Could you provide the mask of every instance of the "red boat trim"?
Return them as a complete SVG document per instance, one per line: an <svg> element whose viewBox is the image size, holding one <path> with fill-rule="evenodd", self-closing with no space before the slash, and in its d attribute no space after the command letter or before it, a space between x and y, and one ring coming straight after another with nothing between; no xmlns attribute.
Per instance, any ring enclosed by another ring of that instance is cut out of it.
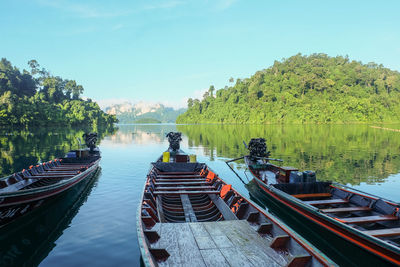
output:
<svg viewBox="0 0 400 267"><path fill-rule="evenodd" d="M46 194L46 190L39 190L36 192L32 192L33 196L35 194L37 195L41 193L45 194L38 197L32 198L28 198L28 199L16 202L12 202L2 205L0 203L0 207L4 207L16 205L19 205L30 202L35 201L52 196L68 189L90 175L98 166L97 162L93 165L88 169L86 175L85 173L81 173L82 176L78 179L77 178L74 182L68 183L59 187L55 187L50 191L51 193ZM18 198L29 197L29 194L25 195L21 195L7 196L4 197L14 198Z"/></svg>
<svg viewBox="0 0 400 267"><path fill-rule="evenodd" d="M299 213L323 227L335 233L345 239L371 252L376 255L380 256L388 261L398 265L400 265L400 261L386 255L382 252L378 250L379 248L384 249L376 244L370 244L375 246L378 248L373 248L372 246L368 246L357 240L347 235L349 234L354 235L354 233L346 231L340 228L338 229L334 229L335 226L330 226L321 222L318 217L314 215L309 212L306 213L301 210L295 206L294 206L289 202L279 197L274 193L269 190L259 183L260 187L267 193L271 196L275 198L277 201L285 203L286 205L290 207L294 210ZM264 184L259 178L255 176L258 182L260 182ZM332 224L328 220L327 223ZM394 254L395 252L389 251ZM316 219L312 217L318 218ZM371 241L366 240L369 242ZM253 172L252 173L254 176Z"/></svg>

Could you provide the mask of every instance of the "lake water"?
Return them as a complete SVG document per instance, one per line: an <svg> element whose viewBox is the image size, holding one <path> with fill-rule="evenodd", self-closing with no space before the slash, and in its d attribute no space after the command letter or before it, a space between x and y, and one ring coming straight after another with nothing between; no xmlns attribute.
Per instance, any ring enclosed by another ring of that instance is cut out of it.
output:
<svg viewBox="0 0 400 267"><path fill-rule="evenodd" d="M247 154L242 141L248 142L252 137L265 137L272 157L284 160L283 165L297 167L303 170L315 170L318 179L335 181L353 186L358 189L400 202L400 133L373 128L367 125L262 125L128 125L119 125L117 130L98 130L100 134L100 148L102 152L101 169L92 179L56 199L43 209L1 230L0 235L0 266L133 266L140 265L140 253L138 247L136 233L136 211L150 162L154 161L169 146L165 136L167 132L179 130L184 134L181 148L190 153L197 154L199 161L205 162L224 179L245 195L249 194L244 184L229 170L224 161ZM26 130L22 131L2 129L0 133L0 175L4 176L20 170L32 164L62 156L71 148L76 148L78 144L77 137L82 137L83 129L54 129ZM246 171L242 161L232 165L244 179L245 184L251 176ZM400 126L386 126L399 130Z"/></svg>

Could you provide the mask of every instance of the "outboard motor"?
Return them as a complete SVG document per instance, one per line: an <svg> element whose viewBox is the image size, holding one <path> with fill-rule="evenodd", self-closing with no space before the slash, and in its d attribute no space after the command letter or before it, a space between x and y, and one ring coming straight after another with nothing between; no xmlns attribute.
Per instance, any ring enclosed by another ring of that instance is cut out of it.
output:
<svg viewBox="0 0 400 267"><path fill-rule="evenodd" d="M90 148L90 152L94 152L93 151L96 147L97 137L97 133L86 133L81 136L85 139L85 143L88 148Z"/></svg>
<svg viewBox="0 0 400 267"><path fill-rule="evenodd" d="M270 155L270 151L267 151L267 147L264 138L255 138L251 139L248 145L248 149L250 153L250 158L253 160L257 160L255 159L269 157Z"/></svg>
<svg viewBox="0 0 400 267"><path fill-rule="evenodd" d="M175 152L179 150L180 148L180 141L182 141L181 134L181 132L170 132L165 136L169 138L168 139L170 146L169 144L169 149L170 149Z"/></svg>

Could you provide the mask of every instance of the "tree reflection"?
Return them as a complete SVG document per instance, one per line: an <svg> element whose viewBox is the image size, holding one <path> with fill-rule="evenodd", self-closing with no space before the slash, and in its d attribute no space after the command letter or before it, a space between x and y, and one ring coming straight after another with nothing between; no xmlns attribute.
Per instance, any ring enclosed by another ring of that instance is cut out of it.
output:
<svg viewBox="0 0 400 267"><path fill-rule="evenodd" d="M399 133L372 128L367 125L177 125L178 130L183 132L188 138L190 147L204 147L206 155L213 157L235 158L248 153L242 142L247 142L252 138L262 137L266 139L268 148L271 152L272 157L283 159L286 166L295 166L302 170L311 169L315 170L320 180L330 180L342 183L358 184L362 182L373 183L382 182L388 175L398 173L400 168L400 142Z"/></svg>

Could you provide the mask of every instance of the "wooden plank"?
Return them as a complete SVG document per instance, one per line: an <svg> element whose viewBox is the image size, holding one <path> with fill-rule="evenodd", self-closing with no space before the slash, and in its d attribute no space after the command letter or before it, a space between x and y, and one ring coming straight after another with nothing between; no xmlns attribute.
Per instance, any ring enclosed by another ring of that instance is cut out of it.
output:
<svg viewBox="0 0 400 267"><path fill-rule="evenodd" d="M185 223L176 224L179 228L177 235L179 251L181 258L181 262L183 266L206 266L201 254L189 225Z"/></svg>
<svg viewBox="0 0 400 267"><path fill-rule="evenodd" d="M200 250L205 249L217 249L217 247L212 238L208 235L206 236L195 236L195 239Z"/></svg>
<svg viewBox="0 0 400 267"><path fill-rule="evenodd" d="M330 197L333 195L329 193L310 193L308 194L296 194L291 196L302 199L305 198L309 198Z"/></svg>
<svg viewBox="0 0 400 267"><path fill-rule="evenodd" d="M156 195L167 194L173 195L188 194L218 194L221 192L217 191L155 191L152 193Z"/></svg>
<svg viewBox="0 0 400 267"><path fill-rule="evenodd" d="M181 258L179 249L178 244L178 233L179 229L175 225L177 224L169 223L160 223L160 237L159 241L151 245L151 249L165 249L170 255L166 261L165 261L163 266L181 266Z"/></svg>
<svg viewBox="0 0 400 267"><path fill-rule="evenodd" d="M252 229L248 222L244 220L233 220L227 221L218 222L219 230L223 232L229 239L232 243L234 247L238 248L242 253L249 261L252 265L257 266L284 266L287 262L283 255L277 252L273 249L268 246L268 242L264 239Z"/></svg>
<svg viewBox="0 0 400 267"><path fill-rule="evenodd" d="M257 266L250 263L249 260L243 253L240 249L236 247L231 247L233 248L224 248L220 249L221 252L230 265L230 266L235 267L250 267Z"/></svg>
<svg viewBox="0 0 400 267"><path fill-rule="evenodd" d="M395 236L399 236L400 234L400 228L388 228L390 229L385 229L373 230L363 231L363 233L373 236L378 237L384 237Z"/></svg>
<svg viewBox="0 0 400 267"><path fill-rule="evenodd" d="M203 178L203 176L199 175L156 175L157 178L169 179L173 179L176 178L174 179L193 178Z"/></svg>
<svg viewBox="0 0 400 267"><path fill-rule="evenodd" d="M201 254L206 265L210 267L219 266L217 267L221 266L224 267L224 266L228 267L230 266L221 252L217 249L208 249L204 250L200 250Z"/></svg>
<svg viewBox="0 0 400 267"><path fill-rule="evenodd" d="M179 184L183 182L204 182L207 180L205 179L181 179L183 180L175 179L155 179L154 180L156 183L160 182L164 182L179 183Z"/></svg>
<svg viewBox="0 0 400 267"><path fill-rule="evenodd" d="M384 221L392 221L400 219L396 216L392 215L378 215L374 216L357 217L347 218L334 218L341 222L345 223L354 224L358 224L375 222Z"/></svg>
<svg viewBox="0 0 400 267"><path fill-rule="evenodd" d="M322 212L327 213L336 213L349 212L364 211L368 211L373 210L369 207L345 207L343 208L337 208L321 209Z"/></svg>
<svg viewBox="0 0 400 267"><path fill-rule="evenodd" d="M178 186L176 187L158 187L155 189L159 191L162 190L196 190L211 189L215 189L215 187L211 186L192 186L188 187L182 186Z"/></svg>
<svg viewBox="0 0 400 267"><path fill-rule="evenodd" d="M238 219L225 202L217 195L208 194L210 195L208 195L212 201L219 210L223 216L225 220L238 220Z"/></svg>
<svg viewBox="0 0 400 267"><path fill-rule="evenodd" d="M209 184L211 183L201 180L200 180L196 182L191 181L189 182L180 182L179 180L179 185L198 185L205 184ZM176 182L156 182L154 184L157 186L174 185L178 185L177 184Z"/></svg>
<svg viewBox="0 0 400 267"><path fill-rule="evenodd" d="M188 195L184 194L180 195L181 200L185 215L185 218L186 222L197 222L197 219L194 211L189 198Z"/></svg>
<svg viewBox="0 0 400 267"><path fill-rule="evenodd" d="M340 204L344 204L349 202L348 200L342 199L330 199L326 200L322 200L306 201L302 201L305 203L311 205L323 205Z"/></svg>
<svg viewBox="0 0 400 267"><path fill-rule="evenodd" d="M165 219L163 210L162 205L162 201L161 196L157 196L156 198L157 212L158 217L160 222L165 222Z"/></svg>
<svg viewBox="0 0 400 267"><path fill-rule="evenodd" d="M157 174L160 175L198 175L199 172L162 172L158 171Z"/></svg>
<svg viewBox="0 0 400 267"><path fill-rule="evenodd" d="M225 234L221 235L211 235L211 237L214 242L218 248L225 248L234 247L233 243L228 238Z"/></svg>
<svg viewBox="0 0 400 267"><path fill-rule="evenodd" d="M202 223L189 223L189 225L194 236L197 237L204 237L209 236L208 232L207 231Z"/></svg>

